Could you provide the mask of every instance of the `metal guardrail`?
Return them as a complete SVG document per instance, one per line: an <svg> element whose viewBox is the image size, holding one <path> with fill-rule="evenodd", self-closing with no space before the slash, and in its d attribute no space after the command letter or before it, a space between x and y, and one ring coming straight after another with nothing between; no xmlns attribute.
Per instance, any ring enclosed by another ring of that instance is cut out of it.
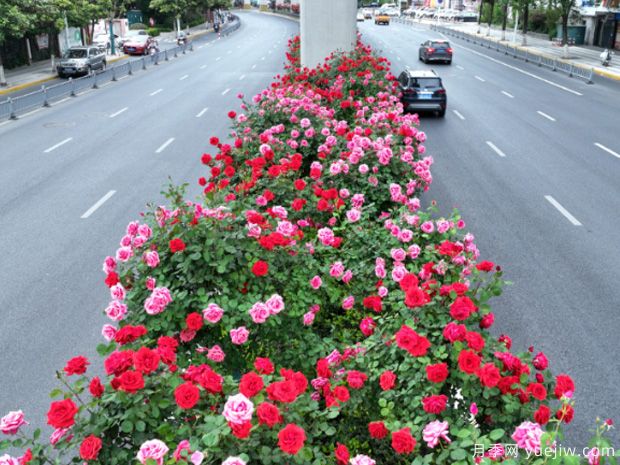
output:
<svg viewBox="0 0 620 465"><path fill-rule="evenodd" d="M137 72L157 65L162 62L194 50L192 41L190 43L155 52L154 54L137 58L130 58L121 63L111 66L76 79L70 78L64 82L47 86L43 85L39 90L20 96L0 101L0 120L15 119L39 108L48 106L70 96L76 96L91 89L96 89L109 82L114 81ZM220 33L226 36L240 28L239 17L233 16L233 21L225 24Z"/></svg>
<svg viewBox="0 0 620 465"><path fill-rule="evenodd" d="M526 48L480 37L476 35L467 33L443 26L431 25L431 29L447 35L489 48L493 48L498 51L517 59L521 59L527 62L531 62L548 68L554 71L564 72L570 76L580 78L591 84L593 83L594 68L574 64L563 60L559 58L545 55L533 52Z"/></svg>

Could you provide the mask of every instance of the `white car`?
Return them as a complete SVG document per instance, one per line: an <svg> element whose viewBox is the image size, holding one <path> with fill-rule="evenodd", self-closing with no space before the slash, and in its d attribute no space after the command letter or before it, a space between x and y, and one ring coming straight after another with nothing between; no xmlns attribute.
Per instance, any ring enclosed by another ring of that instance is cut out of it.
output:
<svg viewBox="0 0 620 465"><path fill-rule="evenodd" d="M364 14L362 12L358 12L357 15L357 21L359 22L363 22L365 19Z"/></svg>
<svg viewBox="0 0 620 465"><path fill-rule="evenodd" d="M109 50L111 49L110 35L107 33L101 33L96 35L93 39L93 45L95 45L102 49ZM118 35L114 34L115 47L120 47L120 38Z"/></svg>

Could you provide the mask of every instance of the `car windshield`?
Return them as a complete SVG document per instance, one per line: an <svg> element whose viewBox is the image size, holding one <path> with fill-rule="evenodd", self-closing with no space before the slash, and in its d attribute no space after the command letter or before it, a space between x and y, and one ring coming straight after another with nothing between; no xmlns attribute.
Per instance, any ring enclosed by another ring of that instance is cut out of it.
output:
<svg viewBox="0 0 620 465"><path fill-rule="evenodd" d="M147 36L139 35L141 36L132 37L130 38L130 42L137 43L144 43L146 42L148 37Z"/></svg>
<svg viewBox="0 0 620 465"><path fill-rule="evenodd" d="M440 78L412 78L410 82L411 82L411 87L420 88L425 88L440 87L441 83Z"/></svg>
<svg viewBox="0 0 620 465"><path fill-rule="evenodd" d="M432 47L440 49L449 48L450 46L448 42L432 42Z"/></svg>
<svg viewBox="0 0 620 465"><path fill-rule="evenodd" d="M67 58L85 58L87 55L87 51L84 49L73 49L75 50L70 50L66 51L64 57Z"/></svg>

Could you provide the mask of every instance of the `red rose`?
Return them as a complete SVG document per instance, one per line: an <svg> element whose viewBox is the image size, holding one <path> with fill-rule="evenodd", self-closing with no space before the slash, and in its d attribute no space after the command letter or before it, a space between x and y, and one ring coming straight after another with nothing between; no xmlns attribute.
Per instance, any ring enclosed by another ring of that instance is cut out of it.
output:
<svg viewBox="0 0 620 465"><path fill-rule="evenodd" d="M335 449L335 456L338 464L341 465L347 465L349 462L350 458L350 454L348 448L344 445L340 443L337 443L337 447Z"/></svg>
<svg viewBox="0 0 620 465"><path fill-rule="evenodd" d="M131 370L127 370L118 377L119 387L120 390L130 393L134 393L144 388L145 384L144 379L141 372Z"/></svg>
<svg viewBox="0 0 620 465"><path fill-rule="evenodd" d="M406 293L409 289L417 287L419 283L419 281L416 275L411 273L407 273L401 280L399 283L400 288Z"/></svg>
<svg viewBox="0 0 620 465"><path fill-rule="evenodd" d="M67 428L72 426L75 422L74 418L78 411L78 408L71 399L63 399L65 400L52 402L49 410L47 414L47 423L54 428Z"/></svg>
<svg viewBox="0 0 620 465"><path fill-rule="evenodd" d="M77 356L69 360L66 365L64 369L65 373L70 376L75 374L77 375L81 375L85 373L87 369L87 367L90 363L86 357L81 356Z"/></svg>
<svg viewBox="0 0 620 465"><path fill-rule="evenodd" d="M102 447L102 440L99 438L91 434L91 435L85 438L82 442L79 449L80 457L84 460L96 460L100 451Z"/></svg>
<svg viewBox="0 0 620 465"><path fill-rule="evenodd" d="M241 378L239 386L239 390L242 394L248 398L254 397L256 395L263 389L264 383L262 377L257 374L253 372L246 373Z"/></svg>
<svg viewBox="0 0 620 465"><path fill-rule="evenodd" d="M426 368L427 377L430 382L436 383L440 383L444 381L448 376L448 369L446 363L438 363L440 364L428 365Z"/></svg>
<svg viewBox="0 0 620 465"><path fill-rule="evenodd" d="M530 383L527 388L527 392L531 393L532 396L537 399L541 401L545 399L547 395L547 391L546 389L542 384L538 383Z"/></svg>
<svg viewBox="0 0 620 465"><path fill-rule="evenodd" d="M550 411L549 407L545 405L541 405L536 412L535 411L534 418L535 422L541 425L543 425L547 424L550 418L551 411Z"/></svg>
<svg viewBox="0 0 620 465"><path fill-rule="evenodd" d="M367 375L363 373L358 371L352 370L347 373L347 382L352 389L361 389L364 385L364 384L367 379Z"/></svg>
<svg viewBox="0 0 620 465"><path fill-rule="evenodd" d="M23 456L18 459L19 465L27 465L32 461L33 457L33 455L31 449L27 449Z"/></svg>
<svg viewBox="0 0 620 465"><path fill-rule="evenodd" d="M275 369L272 362L267 358L257 357L254 363L255 368L259 374L269 375L273 373Z"/></svg>
<svg viewBox="0 0 620 465"><path fill-rule="evenodd" d="M460 369L464 372L469 374L473 374L477 371L480 366L481 361L480 357L473 352L465 350L462 350L458 357L458 364Z"/></svg>
<svg viewBox="0 0 620 465"><path fill-rule="evenodd" d="M278 434L278 444L281 450L287 454L294 455L303 447L306 438L305 431L300 427L294 424L287 424Z"/></svg>
<svg viewBox="0 0 620 465"><path fill-rule="evenodd" d="M101 382L99 378L100 377L94 377L91 381L89 385L89 390L92 396L97 398L101 396L104 392L104 387Z"/></svg>
<svg viewBox="0 0 620 465"><path fill-rule="evenodd" d="M511 338L507 335L500 335L500 336L498 339L499 342L503 343L509 351L512 345L512 341Z"/></svg>
<svg viewBox="0 0 620 465"><path fill-rule="evenodd" d="M388 435L389 431L385 425L382 421L377 421L369 423L368 428L371 437L377 439L382 439Z"/></svg>
<svg viewBox="0 0 620 465"><path fill-rule="evenodd" d="M249 437L251 431L252 425L250 421L248 421L241 424L237 424L229 422L228 424L232 431L233 435L240 439L244 439Z"/></svg>
<svg viewBox="0 0 620 465"><path fill-rule="evenodd" d="M479 324L479 325L481 329L486 329L490 328L493 324L495 318L493 313L489 313L485 315L484 315L481 320Z"/></svg>
<svg viewBox="0 0 620 465"><path fill-rule="evenodd" d="M382 300L380 296L369 296L364 298L362 303L365 308L371 309L376 312L378 313L382 311Z"/></svg>
<svg viewBox="0 0 620 465"><path fill-rule="evenodd" d="M555 396L559 399L568 392L573 393L575 389L574 383L571 377L565 374L561 374L556 377L556 385L554 391Z"/></svg>
<svg viewBox="0 0 620 465"><path fill-rule="evenodd" d="M281 369L280 371L281 375L285 378L286 381L291 381L294 383L296 390L298 396L304 393L308 386L308 382L306 377L300 372L294 372L290 370Z"/></svg>
<svg viewBox="0 0 620 465"><path fill-rule="evenodd" d="M293 402L297 398L298 392L297 388L293 381L280 381L273 383L267 387L267 392L269 399L285 403L289 403Z"/></svg>
<svg viewBox="0 0 620 465"><path fill-rule="evenodd" d="M325 359L323 358L318 360L316 366L316 370L319 377L324 378L331 378L332 374L331 370L329 368L329 362Z"/></svg>
<svg viewBox="0 0 620 465"><path fill-rule="evenodd" d="M193 312L186 316L186 325L188 329L192 330L197 331L201 329L203 325L203 316L196 312Z"/></svg>
<svg viewBox="0 0 620 465"><path fill-rule="evenodd" d="M393 372L389 371L384 371L380 376L379 382L382 390L387 391L393 389L395 385L396 380L396 376Z"/></svg>
<svg viewBox="0 0 620 465"><path fill-rule="evenodd" d="M170 251L173 253L182 252L186 247L185 243L180 239L179 238L175 238L175 239L170 240L169 245Z"/></svg>
<svg viewBox="0 0 620 465"><path fill-rule="evenodd" d="M259 420L259 424L264 424L271 428L277 424L282 422L282 417L279 410L276 406L272 404L267 402L263 402L258 406L257 411L257 416Z"/></svg>
<svg viewBox="0 0 620 465"><path fill-rule="evenodd" d="M476 267L479 271L488 272L492 271L492 270L495 266L493 262L489 261L482 261L476 265Z"/></svg>
<svg viewBox="0 0 620 465"><path fill-rule="evenodd" d="M466 326L461 324L457 324L453 322L449 322L445 327L443 331L443 335L445 339L452 343L459 341L465 340L466 335L467 331Z"/></svg>
<svg viewBox="0 0 620 465"><path fill-rule="evenodd" d="M218 138L216 136L212 136L210 139L210 144L214 146L218 146L220 142Z"/></svg>
<svg viewBox="0 0 620 465"><path fill-rule="evenodd" d="M474 331L470 331L466 333L465 339L468 345L468 347L476 352L480 352L484 349L485 341L482 335Z"/></svg>
<svg viewBox="0 0 620 465"><path fill-rule="evenodd" d="M407 289L405 297L405 305L410 308L415 308L424 306L430 300L425 292L421 288L412 286Z"/></svg>
<svg viewBox="0 0 620 465"><path fill-rule="evenodd" d="M234 119L236 116L236 112L231 110L231 111L228 112L228 116L230 119Z"/></svg>
<svg viewBox="0 0 620 465"><path fill-rule="evenodd" d="M439 414L445 410L447 401L447 397L444 395L433 395L422 399L423 407L424 411L428 413L435 414Z"/></svg>
<svg viewBox="0 0 620 465"><path fill-rule="evenodd" d="M421 336L411 328L403 324L401 328L395 335L397 347L406 350L413 356L417 357L426 355L427 352L430 346L430 342L425 337Z"/></svg>
<svg viewBox="0 0 620 465"><path fill-rule="evenodd" d="M477 371L477 375L480 380L482 385L486 387L491 388L495 387L501 379L501 375L499 369L492 363L487 363Z"/></svg>
<svg viewBox="0 0 620 465"><path fill-rule="evenodd" d="M210 369L204 373L200 376L199 383L207 392L214 394L222 392L223 388L223 378L217 373L214 370Z"/></svg>
<svg viewBox="0 0 620 465"><path fill-rule="evenodd" d="M416 443L415 439L411 436L410 428L404 428L400 430L392 433L392 447L396 452L398 454L408 454L412 453L415 447Z"/></svg>
<svg viewBox="0 0 620 465"><path fill-rule="evenodd" d="M107 274L105 281L104 281L107 286L111 288L113 286L119 283L119 277L117 273L113 271L111 271L111 272Z"/></svg>
<svg viewBox="0 0 620 465"><path fill-rule="evenodd" d="M117 331L114 337L115 342L116 342L120 345L125 345L131 343L135 341L143 335L147 334L147 328L141 325L137 326L127 325Z"/></svg>
<svg viewBox="0 0 620 465"><path fill-rule="evenodd" d="M305 181L301 179L298 179L294 181L294 186L297 190L301 191L305 189L306 185L306 183Z"/></svg>
<svg viewBox="0 0 620 465"><path fill-rule="evenodd" d="M182 409L190 409L194 407L198 402L200 398L200 390L193 383L189 382L185 382L177 387L174 392L175 400L178 406Z"/></svg>
<svg viewBox="0 0 620 465"><path fill-rule="evenodd" d="M567 424L571 422L573 418L574 414L574 410L572 406L568 404L564 404L556 413L556 419L557 419Z"/></svg>
<svg viewBox="0 0 620 465"><path fill-rule="evenodd" d="M538 370L542 371L543 370L547 369L548 365L548 360L544 353L540 352L534 358L532 362L534 367Z"/></svg>
<svg viewBox="0 0 620 465"><path fill-rule="evenodd" d="M258 277L264 276L268 273L269 267L268 263L265 262L261 260L259 260L253 264L252 269L252 273L256 276L260 276Z"/></svg>
<svg viewBox="0 0 620 465"><path fill-rule="evenodd" d="M343 386L337 386L333 391L333 395L334 395L336 399L343 403L348 401L350 397L350 394L347 388Z"/></svg>
<svg viewBox="0 0 620 465"><path fill-rule="evenodd" d="M466 320L473 313L478 309L470 298L465 296L461 296L456 299L450 306L450 315L453 319L461 321Z"/></svg>
<svg viewBox="0 0 620 465"><path fill-rule="evenodd" d="M160 360L160 356L157 352L146 347L141 347L138 351L134 353L133 358L133 362L135 369L145 374L148 374L154 371L158 368Z"/></svg>

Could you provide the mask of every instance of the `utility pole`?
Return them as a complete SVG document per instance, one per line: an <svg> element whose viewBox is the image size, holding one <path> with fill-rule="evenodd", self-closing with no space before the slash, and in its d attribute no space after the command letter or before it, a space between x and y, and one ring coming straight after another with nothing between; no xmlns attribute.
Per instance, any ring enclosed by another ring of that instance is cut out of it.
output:
<svg viewBox="0 0 620 465"><path fill-rule="evenodd" d="M110 51L112 55L116 55L116 46L114 38L114 26L113 15L110 16L110 21L109 25L110 25L109 29L110 33Z"/></svg>
<svg viewBox="0 0 620 465"><path fill-rule="evenodd" d="M67 51L70 47L69 40L69 30L67 16L65 10L64 15L65 37L65 45Z"/></svg>

